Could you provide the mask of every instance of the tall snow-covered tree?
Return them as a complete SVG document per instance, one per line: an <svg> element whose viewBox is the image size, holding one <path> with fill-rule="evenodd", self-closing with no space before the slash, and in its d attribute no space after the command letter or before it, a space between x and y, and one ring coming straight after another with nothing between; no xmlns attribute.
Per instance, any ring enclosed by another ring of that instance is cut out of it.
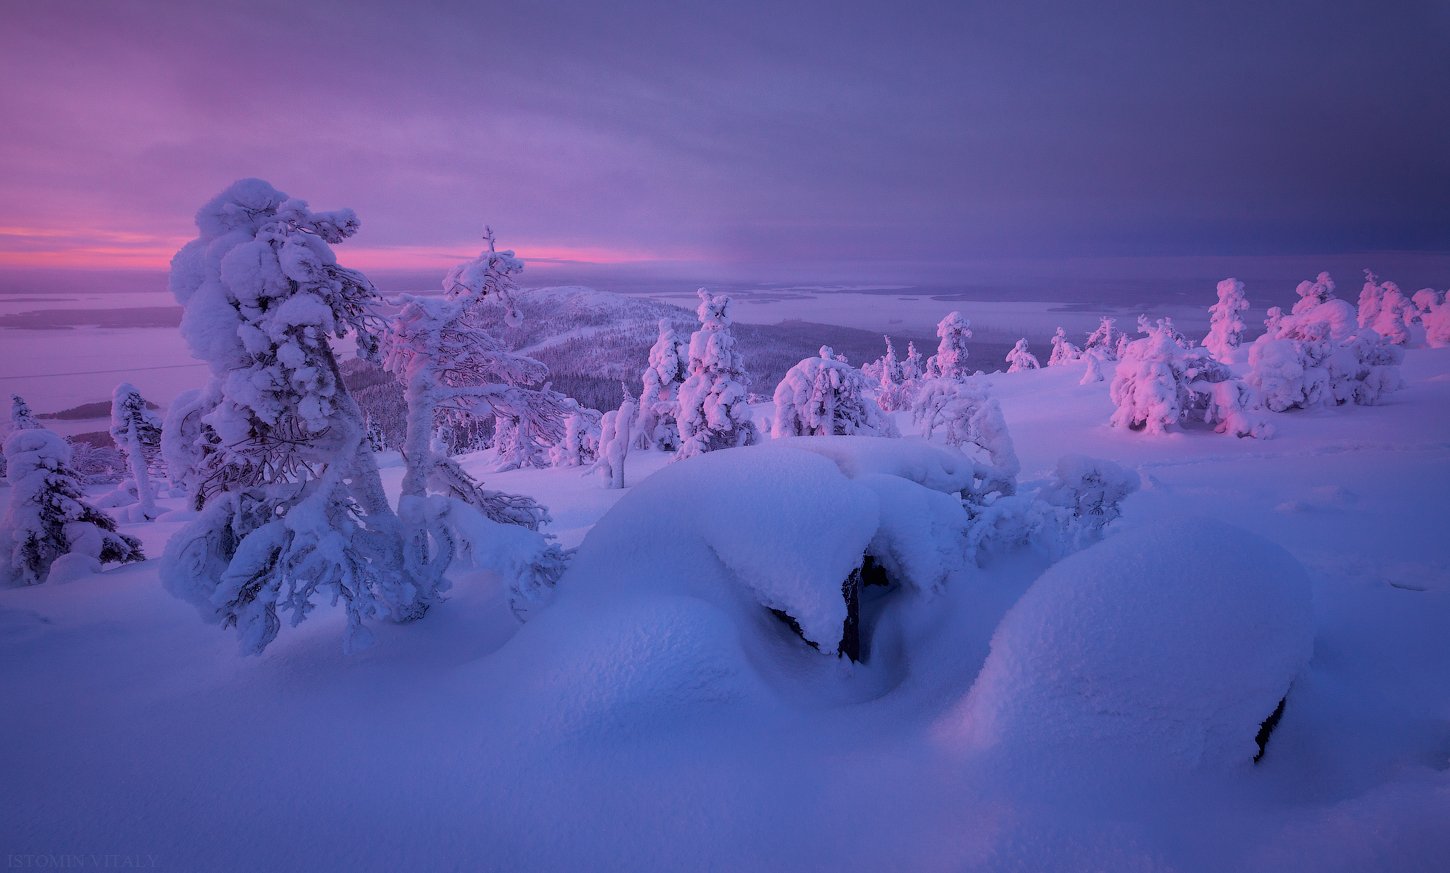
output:
<svg viewBox="0 0 1450 873"><path fill-rule="evenodd" d="M1051 340L1052 349L1047 366L1052 367L1059 366L1079 360L1082 356L1082 350L1068 340L1064 328L1059 326Z"/></svg>
<svg viewBox="0 0 1450 873"><path fill-rule="evenodd" d="M640 448L674 452L679 446L679 433L675 415L678 405L678 391L685 381L688 373L688 347L667 319L660 319L658 323L659 334L649 352L648 366L642 373L642 392L639 399L636 444Z"/></svg>
<svg viewBox="0 0 1450 873"><path fill-rule="evenodd" d="M903 382L909 384L922 378L925 374L925 366L922 354L915 346L913 341L909 341L907 355L901 362Z"/></svg>
<svg viewBox="0 0 1450 873"><path fill-rule="evenodd" d="M104 563L140 561L144 557L138 540L117 532L115 521L86 502L80 477L71 466L71 449L61 437L39 426L18 426L5 440L6 475L10 488L9 501L0 531L0 554L5 562L0 568L0 581L7 585L34 585L46 581L56 560L73 555L93 569ZM27 422L25 416L17 416L21 425Z"/></svg>
<svg viewBox="0 0 1450 873"><path fill-rule="evenodd" d="M939 322L936 333L939 338L938 352L927 361L927 371L931 376L958 380L967 378L973 372L968 364L969 354L966 341L973 335L969 320L962 316L959 311L951 311Z"/></svg>
<svg viewBox="0 0 1450 873"><path fill-rule="evenodd" d="M772 424L772 436L776 438L791 436L850 435L898 436L894 423L871 396L871 386L862 372L834 358L829 348L823 348L819 356L801 361L787 372L774 392L775 414Z"/></svg>
<svg viewBox="0 0 1450 873"><path fill-rule="evenodd" d="M1013 373L1031 369L1038 369L1041 365L1037 358L1029 350L1026 338L1020 338L1006 356L1005 361L1009 364L1008 373Z"/></svg>
<svg viewBox="0 0 1450 873"><path fill-rule="evenodd" d="M117 447L125 457L131 476L130 484L135 487L138 513L145 519L156 518L155 491L149 471L160 451L162 426L160 420L147 406L139 391L129 383L120 383L113 392L111 435Z"/></svg>
<svg viewBox="0 0 1450 873"><path fill-rule="evenodd" d="M278 635L283 611L297 625L322 598L343 604L347 614L345 649L368 643L365 621L379 616L402 621L422 616L440 593L412 574L404 555L404 527L388 503L365 434L362 414L344 388L331 341L352 334L361 354L375 354L381 322L374 309L379 297L364 275L339 265L331 247L356 233L359 224L352 211L318 212L255 178L236 182L201 208L196 217L199 234L174 257L169 285L183 309L182 332L194 355L209 364L213 375L207 394L216 404L199 419L217 438L197 472L202 513L168 543L161 575L170 592L194 604L207 620L237 629L243 652L260 652Z"/></svg>
<svg viewBox="0 0 1450 873"><path fill-rule="evenodd" d="M564 438L551 449L550 460L552 466L563 467L591 466L597 461L601 431L601 416L597 411L582 408L568 415L565 420Z"/></svg>
<svg viewBox="0 0 1450 873"><path fill-rule="evenodd" d="M688 376L678 392L679 403L676 416L681 442L677 457L686 458L717 449L754 444L759 437L747 404L748 375L731 329L732 320L729 315L730 298L699 289L701 303L696 310L702 327L692 334L689 346Z"/></svg>
<svg viewBox="0 0 1450 873"><path fill-rule="evenodd" d="M1357 323L1359 327L1373 330L1395 345L1404 345L1410 340L1409 327L1415 320L1418 314L1416 306L1402 291L1396 283L1389 281L1379 282L1374 273L1366 269L1366 280L1362 288L1357 314Z"/></svg>
<svg viewBox="0 0 1450 873"><path fill-rule="evenodd" d="M1229 363L1242 341L1245 326L1242 315L1249 307L1244 291L1244 283L1234 278L1221 280L1217 285L1218 300L1210 309L1210 329L1202 344L1216 359Z"/></svg>

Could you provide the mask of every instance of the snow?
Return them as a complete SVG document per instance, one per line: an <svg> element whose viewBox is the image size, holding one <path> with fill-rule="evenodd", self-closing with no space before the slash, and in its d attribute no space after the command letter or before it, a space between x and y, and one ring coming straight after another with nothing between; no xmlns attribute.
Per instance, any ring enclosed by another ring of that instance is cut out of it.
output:
<svg viewBox="0 0 1450 873"><path fill-rule="evenodd" d="M548 505L562 545L583 545L549 603L520 625L509 606L507 571L454 563L448 595L419 622L374 625L375 646L346 657L338 649L345 611L323 608L255 658L237 658L235 641L161 588L157 559L94 571L57 565L46 584L0 590L0 696L12 704L0 729L0 780L19 792L0 829L6 853L65 851L69 846L133 847L175 870L543 869L1282 870L1436 870L1450 851L1450 635L1450 551L1443 528L1450 511L1450 352L1409 346L1401 367L1406 386L1373 404L1273 412L1274 440L1229 439L1187 427L1153 438L1112 426L1108 383L1081 384L1087 361L983 377L1011 433L1022 495L1037 494L1069 453L1111 460L1142 481L1100 543L1059 561L1030 550L994 552L978 563L952 560L960 520L947 504L976 478L980 463L957 449L917 438L795 437L675 462L666 451L631 450L625 489L605 489L578 467L492 473L489 484ZM840 582L865 550L881 558L901 588L870 600L871 658L856 665L828 654L839 633ZM158 521L120 525L154 557L187 521L184 497L160 495ZM1251 765L1253 730L1287 687L1288 704L1261 763ZM1123 676L1106 688L1113 718L1064 684L1066 675ZM765 607L785 602L826 651L815 651ZM396 497L404 470L396 454L383 458L382 484ZM455 459L475 476L491 461L481 454ZM969 724L980 707L993 726Z"/></svg>
<svg viewBox="0 0 1450 873"><path fill-rule="evenodd" d="M1064 771L1114 772L1118 778L1165 775L1202 768L1247 767L1257 754L1255 735L1311 658L1313 639L1310 580L1302 567L1281 548L1245 530L1209 519L1169 519L1108 539L1053 566L1038 579L998 625L987 661L963 706L948 720L961 726L960 742L976 754L991 754L1002 769L1057 775Z"/></svg>

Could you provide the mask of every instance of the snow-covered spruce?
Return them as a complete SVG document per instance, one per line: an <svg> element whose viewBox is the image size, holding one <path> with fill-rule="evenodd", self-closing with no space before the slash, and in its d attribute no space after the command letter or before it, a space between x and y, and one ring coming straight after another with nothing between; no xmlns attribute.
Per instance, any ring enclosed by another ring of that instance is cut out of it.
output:
<svg viewBox="0 0 1450 873"><path fill-rule="evenodd" d="M963 379L973 374L968 364L969 353L966 342L973 335L969 320L962 316L959 311L951 311L939 323L936 330L939 341L937 353L928 359L926 369L928 375L936 378Z"/></svg>
<svg viewBox="0 0 1450 873"><path fill-rule="evenodd" d="M6 476L10 488L9 501L0 531L0 552L5 563L0 568L0 583L7 585L35 585L46 581L58 559L80 563L76 570L93 570L105 563L140 561L144 557L138 540L117 532L115 521L86 502L79 475L71 468L71 449L61 437L42 427L16 427L5 441Z"/></svg>
<svg viewBox="0 0 1450 873"><path fill-rule="evenodd" d="M257 179L236 182L201 208L195 219L200 234L173 258L170 288L183 309L182 332L194 355L208 364L214 376L206 394L216 405L199 418L217 440L200 459L197 491L202 513L168 542L161 578L172 593L194 604L206 620L236 629L243 652L260 653L281 630L280 611L299 624L321 599L343 604L347 614L345 649L368 643L365 621L379 616L401 621L419 617L437 600L440 593L405 560L403 525L388 503L364 433L363 417L342 384L330 339L354 334L360 353L374 354L381 322L373 310L379 296L364 275L339 265L330 246L354 235L359 225L352 211L317 212Z"/></svg>
<svg viewBox="0 0 1450 873"><path fill-rule="evenodd" d="M775 412L771 432L772 437L838 435L899 436L891 417L885 414L871 394L870 385L862 372L836 359L829 347L822 347L819 356L802 360L785 374L774 393Z"/></svg>
<svg viewBox="0 0 1450 873"><path fill-rule="evenodd" d="M1051 339L1052 350L1047 365L1049 367L1056 367L1079 360L1082 356L1082 350L1068 340L1064 329L1060 325Z"/></svg>
<svg viewBox="0 0 1450 873"><path fill-rule="evenodd" d="M399 512L406 530L405 556L410 571L429 590L443 591L449 586L445 574L457 554L462 524L477 527L468 514L480 513L492 524L521 524L535 533L547 518L547 511L530 499L484 489L446 454L436 438L439 426L449 421L494 415L496 444L513 434L512 450L528 456L513 466L536 465L533 455L546 449L532 435L548 432L553 446L564 439L564 419L579 408L549 390L530 387L547 377L547 368L534 359L514 353L490 333L485 300L503 309L505 321L519 322L515 278L523 266L512 251L498 251L491 230L486 234L487 247L478 257L453 268L443 279L444 299L406 295L384 341L384 367L403 383L409 411L403 450L406 466L399 499ZM507 579L516 611L535 589L532 575ZM553 550L544 537L521 538L539 557Z"/></svg>
<svg viewBox="0 0 1450 873"><path fill-rule="evenodd" d="M675 419L678 406L678 392L686 379L688 371L688 347L667 319L660 319L658 323L659 333L649 352L648 366L642 373L642 392L638 403L639 413L635 428L635 443L638 448L673 452L679 448L679 430Z"/></svg>
<svg viewBox="0 0 1450 873"><path fill-rule="evenodd" d="M886 351L881 358L863 365L861 371L868 381L876 385L876 397L878 405L885 411L890 412L910 409L920 379L919 354L915 352L914 344L910 348L910 353L918 358L913 362L910 357L904 362L898 359L890 337L885 335Z"/></svg>
<svg viewBox="0 0 1450 873"><path fill-rule="evenodd" d="M1078 382L1082 385L1086 385L1104 381L1103 366L1105 358L1104 353L1099 349L1093 349L1082 352L1082 359L1086 361L1086 365L1083 376Z"/></svg>
<svg viewBox="0 0 1450 873"><path fill-rule="evenodd" d="M1450 346L1450 290L1443 295L1435 295L1431 290L1431 296L1422 299L1427 305L1421 316L1421 321L1425 329L1426 343L1433 348L1441 348Z"/></svg>
<svg viewBox="0 0 1450 873"><path fill-rule="evenodd" d="M1013 373L1031 369L1037 369L1041 366L1039 361L1028 349L1028 344L1026 338L1020 338L1006 356L1005 361L1009 364L1008 373Z"/></svg>
<svg viewBox="0 0 1450 873"><path fill-rule="evenodd" d="M602 417L597 459L593 469L598 472L606 488L621 488L625 487L624 472L625 461L631 444L639 404L626 388L624 392L624 399L619 409L607 412Z"/></svg>
<svg viewBox="0 0 1450 873"><path fill-rule="evenodd" d="M747 404L748 375L730 329L732 321L729 315L730 298L699 289L700 304L696 310L702 327L692 334L689 345L688 377L679 389L676 420L680 436L679 459L723 448L751 445L758 441L758 434Z"/></svg>
<svg viewBox="0 0 1450 873"><path fill-rule="evenodd" d="M1210 307L1210 329L1202 344L1217 360L1226 363L1231 362L1242 341L1246 326L1241 315L1248 309L1249 304L1244 294L1244 283L1234 278L1221 280L1217 285L1218 302Z"/></svg>
<svg viewBox="0 0 1450 873"><path fill-rule="evenodd" d="M1000 554L1027 548L1055 561L1102 539L1105 528L1120 516L1122 500L1139 488L1140 480L1137 474L1110 461L1078 455L1065 455L1059 459L1050 477L1032 493L1004 496L983 505L967 504L973 520L967 531L968 556L978 561L988 554Z"/></svg>
<svg viewBox="0 0 1450 873"><path fill-rule="evenodd" d="M187 390L178 395L168 407L160 437L160 450L174 492L186 497L188 508L199 509L204 501L202 490L208 455L217 451L220 440L215 431L204 419L221 402L217 384L213 384L205 388Z"/></svg>
<svg viewBox="0 0 1450 873"><path fill-rule="evenodd" d="M1103 316L1100 320L1099 326L1087 334L1082 349L1083 353L1097 352L1102 361L1114 361L1118 359L1119 349L1126 336L1115 329L1115 318Z"/></svg>
<svg viewBox="0 0 1450 873"><path fill-rule="evenodd" d="M913 410L913 418L925 440L933 440L939 433L946 443L974 457L990 472L975 498L979 501L986 500L989 493L1010 494L1014 492L1020 465L998 401L991 397L988 382L979 376L960 380L940 378L923 383Z"/></svg>
<svg viewBox="0 0 1450 873"><path fill-rule="evenodd" d="M160 420L147 406L139 391L129 383L120 383L113 392L111 435L117 447L124 455L131 477L128 483L123 481L121 489L135 488L137 514L142 520L155 518L158 513L155 502L156 495L150 472L160 451L162 425Z"/></svg>

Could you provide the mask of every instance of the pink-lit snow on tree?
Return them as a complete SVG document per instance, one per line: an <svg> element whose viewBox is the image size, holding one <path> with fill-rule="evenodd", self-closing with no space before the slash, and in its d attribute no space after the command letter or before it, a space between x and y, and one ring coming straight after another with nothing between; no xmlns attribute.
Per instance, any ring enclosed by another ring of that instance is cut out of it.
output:
<svg viewBox="0 0 1450 873"><path fill-rule="evenodd" d="M637 447L672 452L679 448L679 432L675 417L678 406L678 393L688 374L688 346L666 318L658 321L659 334L649 353L648 366L642 373L642 392L638 403L639 411L638 420L635 426Z"/></svg>
<svg viewBox="0 0 1450 873"><path fill-rule="evenodd" d="M747 403L748 375L730 329L732 322L729 314L730 298L699 289L700 304L696 310L702 327L692 334L689 345L688 376L678 392L679 403L676 415L681 444L676 457L685 458L718 449L755 444L759 437Z"/></svg>
<svg viewBox="0 0 1450 873"><path fill-rule="evenodd" d="M1007 372L1011 373L1040 368L1040 361L1028 350L1028 344L1026 338L1020 338L1006 356L1005 360L1009 365Z"/></svg>
<svg viewBox="0 0 1450 873"><path fill-rule="evenodd" d="M1048 368L1059 366L1079 360L1082 356L1082 350L1068 340L1064 328L1059 326L1051 340L1052 350L1047 364Z"/></svg>
<svg viewBox="0 0 1450 873"><path fill-rule="evenodd" d="M939 323L936 330L939 341L937 353L927 361L927 372L930 376L958 380L970 376L973 372L968 364L969 353L966 342L973 335L969 320L962 316L958 310L947 314Z"/></svg>
<svg viewBox="0 0 1450 873"><path fill-rule="evenodd" d="M1210 307L1210 329L1202 344L1218 361L1229 362L1241 344L1246 326L1241 315L1248 309L1249 304L1244 294L1244 283L1234 278L1221 280L1217 285L1218 302Z"/></svg>
<svg viewBox="0 0 1450 873"><path fill-rule="evenodd" d="M872 396L870 383L862 372L834 358L829 348L823 348L819 356L801 361L786 373L774 392L775 414L772 426L772 437L840 435L899 436L895 425Z"/></svg>

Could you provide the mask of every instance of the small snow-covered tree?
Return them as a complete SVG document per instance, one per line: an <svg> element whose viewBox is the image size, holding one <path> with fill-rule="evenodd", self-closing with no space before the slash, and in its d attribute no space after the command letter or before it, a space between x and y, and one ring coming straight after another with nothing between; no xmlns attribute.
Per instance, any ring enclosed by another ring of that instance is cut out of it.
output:
<svg viewBox="0 0 1450 873"><path fill-rule="evenodd" d="M967 341L973 335L969 320L962 316L958 310L947 314L938 324L937 331L939 342L937 353L927 360L927 372L930 376L952 379L963 379L973 374L967 362L969 355Z"/></svg>
<svg viewBox="0 0 1450 873"><path fill-rule="evenodd" d="M1426 343L1433 348L1441 348L1450 346L1450 290L1442 297L1438 296L1434 299L1426 300L1427 306L1420 317L1426 333Z"/></svg>
<svg viewBox="0 0 1450 873"><path fill-rule="evenodd" d="M1064 328L1059 326L1051 340L1052 349L1047 366L1052 367L1059 366L1079 360L1082 356L1082 350L1068 340Z"/></svg>
<svg viewBox="0 0 1450 873"><path fill-rule="evenodd" d="M1104 381L1103 366L1105 358L1103 352L1099 349L1083 351L1082 358L1088 363L1079 384L1086 385Z"/></svg>
<svg viewBox="0 0 1450 873"><path fill-rule="evenodd" d="M1205 348L1185 348L1176 337L1171 324L1165 319L1146 327L1147 337L1129 343L1116 369L1109 393L1117 408L1111 420L1113 426L1160 433L1187 420L1201 420L1216 425L1219 432L1266 438L1273 432L1256 419L1258 405L1255 393L1247 386L1239 384L1227 367L1213 358Z"/></svg>
<svg viewBox="0 0 1450 873"><path fill-rule="evenodd" d="M10 425L13 430L35 429L42 427L35 418L27 402L19 394L12 394Z"/></svg>
<svg viewBox="0 0 1450 873"><path fill-rule="evenodd" d="M196 470L201 515L169 541L161 571L170 592L194 604L207 620L237 629L243 652L260 653L280 631L279 611L288 612L294 625L305 619L319 597L344 604L347 614L345 649L367 644L366 620L379 616L402 621L419 617L438 599L439 591L414 573L404 554L404 529L386 498L373 456L366 443L362 414L343 385L331 340L353 334L360 354L375 354L381 322L375 311L378 293L363 275L338 264L331 247L356 233L359 223L352 211L318 212L258 179L236 182L197 212L198 236L173 258L170 285L183 310L182 333L195 356L209 364L213 375L207 395L217 403L199 419L217 438Z"/></svg>
<svg viewBox="0 0 1450 873"><path fill-rule="evenodd" d="M120 383L113 392L111 435L117 447L125 457L131 476L130 484L135 488L138 514L145 519L156 518L155 490L151 481L150 469L159 453L162 427L160 420L148 407L137 389L129 383Z"/></svg>
<svg viewBox="0 0 1450 873"><path fill-rule="evenodd" d="M1355 331L1354 310L1344 300L1301 293L1301 300L1320 299L1314 306L1296 306L1296 313L1274 319L1269 331L1250 346L1247 382L1256 390L1265 406L1273 411L1350 403L1372 405L1400 386L1399 364L1403 352L1370 327Z"/></svg>
<svg viewBox="0 0 1450 873"><path fill-rule="evenodd" d="M139 541L117 532L115 521L86 502L79 475L71 468L71 449L59 435L38 426L17 426L5 440L6 475L10 488L9 501L0 531L0 551L6 563L0 569L0 580L9 585L33 585L45 582L57 560L71 554L93 569L104 563L140 561L144 558ZM23 415L15 417L21 425L28 419Z"/></svg>
<svg viewBox="0 0 1450 873"><path fill-rule="evenodd" d="M1088 333L1082 349L1084 353L1097 351L1103 361L1113 361L1117 360L1120 342L1125 335L1115 330L1115 319L1105 316L1100 319L1098 327Z"/></svg>
<svg viewBox="0 0 1450 873"><path fill-rule="evenodd" d="M730 298L699 289L700 304L696 310L702 327L692 334L689 346L688 376L679 389L676 417L681 443L676 457L685 458L717 449L754 444L759 437L747 404L748 374L730 328L732 323L729 313Z"/></svg>
<svg viewBox="0 0 1450 873"><path fill-rule="evenodd" d="M1360 295L1357 322L1359 327L1374 330L1394 345L1405 345L1409 340L1409 327L1418 315L1415 305L1401 290L1396 283L1389 281L1379 282L1372 272L1365 270L1366 279Z"/></svg>
<svg viewBox="0 0 1450 873"><path fill-rule="evenodd" d="M1244 293L1244 283L1234 278L1221 280L1217 285L1218 302L1210 307L1210 329L1202 344L1217 360L1230 362L1241 343L1246 326L1241 315L1250 307Z"/></svg>
<svg viewBox="0 0 1450 873"><path fill-rule="evenodd" d="M903 382L909 384L917 381L925 376L925 367L922 354L915 346L913 341L909 341L907 357L901 362Z"/></svg>
<svg viewBox="0 0 1450 873"><path fill-rule="evenodd" d="M1140 478L1137 473L1110 461L1079 455L1066 455L1060 458L1051 476L1036 495L1039 500L1060 510L1060 522L1056 529L1064 540L1053 551L1064 553L1081 548L1101 538L1103 528L1121 516L1121 502L1140 487Z"/></svg>
<svg viewBox="0 0 1450 873"><path fill-rule="evenodd" d="M649 352L649 364L642 374L642 391L639 401L639 415L636 427L636 447L674 452L679 446L679 433L675 415L678 404L678 391L685 381L688 373L688 348L668 319L660 319L658 337Z"/></svg>
<svg viewBox="0 0 1450 873"><path fill-rule="evenodd" d="M566 417L564 438L551 449L550 460L554 467L565 467L591 466L597 461L601 431L600 414L591 409L580 408Z"/></svg>
<svg viewBox="0 0 1450 873"><path fill-rule="evenodd" d="M775 413L771 433L774 438L793 436L848 435L898 436L894 423L871 396L870 386L863 373L831 356L829 348L822 348L820 356L803 360L786 373L774 392Z"/></svg>
<svg viewBox="0 0 1450 873"><path fill-rule="evenodd" d="M1411 298L1412 303L1415 308L1417 318L1421 318L1434 309L1442 302L1442 295L1433 288L1427 287L1415 292Z"/></svg>
<svg viewBox="0 0 1450 873"><path fill-rule="evenodd" d="M1014 373L1024 370L1037 369L1041 366L1038 360L1028 349L1028 344L1026 338L1020 338L1006 356L1005 361L1009 364L1008 373Z"/></svg>
<svg viewBox="0 0 1450 873"><path fill-rule="evenodd" d="M988 499L988 493L1013 494L1020 465L998 401L990 396L990 386L982 377L970 377L961 380L941 378L929 380L922 385L912 415L923 437L931 441L939 432L946 443L978 458L983 465L978 475L979 485L973 498L978 502Z"/></svg>
<svg viewBox="0 0 1450 873"><path fill-rule="evenodd" d="M1291 314L1298 315L1336 298L1335 295L1336 285L1329 273L1322 272L1313 280L1307 280L1300 282L1296 288L1296 294L1299 298L1293 305Z"/></svg>
<svg viewBox="0 0 1450 873"><path fill-rule="evenodd" d="M602 418L597 461L594 467L604 481L606 488L618 489L625 487L624 476L625 460L629 451L638 404L626 387L624 400L619 409L605 413Z"/></svg>

